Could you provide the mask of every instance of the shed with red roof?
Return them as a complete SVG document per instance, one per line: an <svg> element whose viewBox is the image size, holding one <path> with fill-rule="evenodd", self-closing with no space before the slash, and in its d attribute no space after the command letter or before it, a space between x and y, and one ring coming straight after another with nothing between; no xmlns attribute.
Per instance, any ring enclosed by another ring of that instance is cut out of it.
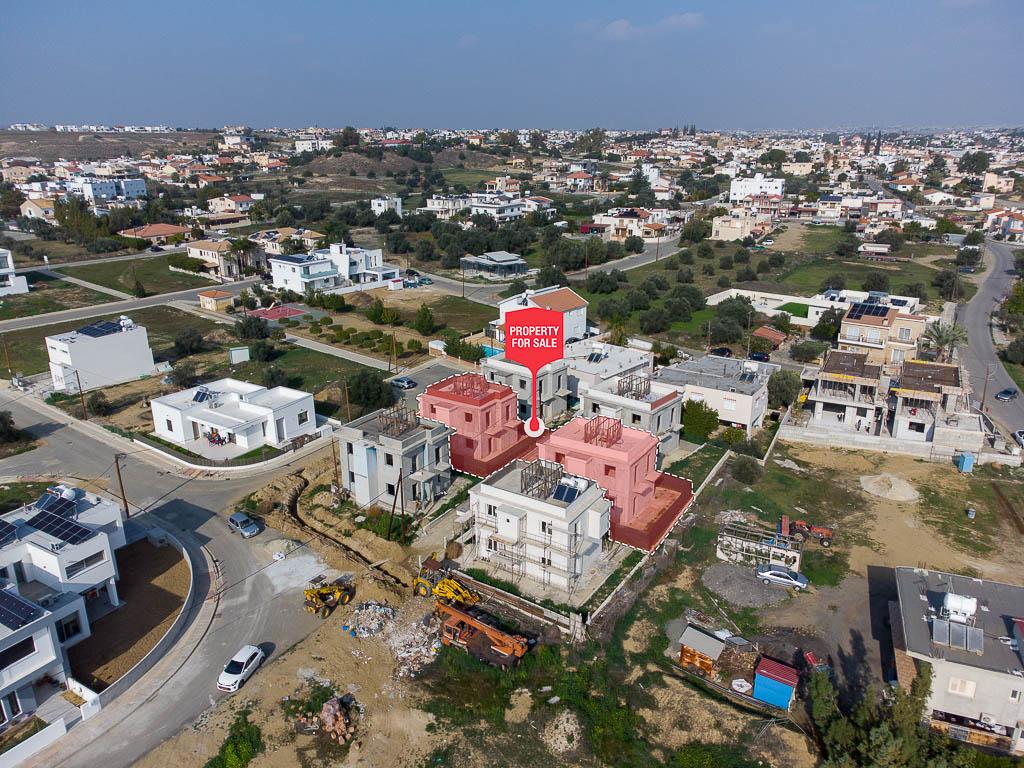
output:
<svg viewBox="0 0 1024 768"><path fill-rule="evenodd" d="M783 710L789 710L792 705L799 682L799 676L796 669L780 662L762 656L755 669L753 698Z"/></svg>

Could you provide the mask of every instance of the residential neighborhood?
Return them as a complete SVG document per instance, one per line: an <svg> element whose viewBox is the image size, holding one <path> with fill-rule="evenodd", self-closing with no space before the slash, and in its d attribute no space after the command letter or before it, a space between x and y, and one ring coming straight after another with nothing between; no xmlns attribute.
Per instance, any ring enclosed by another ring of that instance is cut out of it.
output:
<svg viewBox="0 0 1024 768"><path fill-rule="evenodd" d="M12 1L0 54L13 74L0 105L0 767L533 766L672 768L1013 768L1024 759L1024 105L1017 62L1024 9L1003 0L895 4L869 8L651 3L481 7L278 4L175 6L101 4L70 12ZM238 77L213 77L212 60L233 62Z"/></svg>

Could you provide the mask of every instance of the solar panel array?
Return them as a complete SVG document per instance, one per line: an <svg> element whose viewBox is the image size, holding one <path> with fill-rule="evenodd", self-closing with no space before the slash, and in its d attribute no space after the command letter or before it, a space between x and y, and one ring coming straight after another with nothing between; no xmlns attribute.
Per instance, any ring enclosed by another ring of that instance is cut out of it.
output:
<svg viewBox="0 0 1024 768"><path fill-rule="evenodd" d="M27 525L71 545L80 544L92 536L94 532L74 521L55 513L45 510L41 510L33 517L27 521Z"/></svg>
<svg viewBox="0 0 1024 768"><path fill-rule="evenodd" d="M212 396L212 392L205 387L200 386L196 391L193 396L193 401L199 403L205 402L207 400Z"/></svg>
<svg viewBox="0 0 1024 768"><path fill-rule="evenodd" d="M599 352L594 352L589 354L587 358L588 362L593 363L600 362L603 358L603 353Z"/></svg>
<svg viewBox="0 0 1024 768"><path fill-rule="evenodd" d="M862 303L853 304L848 311L847 319L854 320L858 320L864 317L885 317L889 311L889 307L878 304Z"/></svg>
<svg viewBox="0 0 1024 768"><path fill-rule="evenodd" d="M25 626L42 614L42 609L22 598L10 590L0 590L0 624L13 631Z"/></svg>
<svg viewBox="0 0 1024 768"><path fill-rule="evenodd" d="M8 522L0 519L0 547L12 542L17 539L17 530L15 526Z"/></svg>
<svg viewBox="0 0 1024 768"><path fill-rule="evenodd" d="M98 321L79 329L78 333L89 337L98 338L120 332L121 328L120 324L112 321Z"/></svg>
<svg viewBox="0 0 1024 768"><path fill-rule="evenodd" d="M556 500L565 502L567 504L571 503L579 496L580 492L576 487L563 484L559 484L554 492L553 497Z"/></svg>
<svg viewBox="0 0 1024 768"><path fill-rule="evenodd" d="M935 617L932 621L932 641L937 645L979 654L984 652L984 633L982 628Z"/></svg>
<svg viewBox="0 0 1024 768"><path fill-rule="evenodd" d="M77 509L76 502L71 499L67 499L57 494L46 492L34 504L35 508L41 511L47 511L66 518L74 515Z"/></svg>

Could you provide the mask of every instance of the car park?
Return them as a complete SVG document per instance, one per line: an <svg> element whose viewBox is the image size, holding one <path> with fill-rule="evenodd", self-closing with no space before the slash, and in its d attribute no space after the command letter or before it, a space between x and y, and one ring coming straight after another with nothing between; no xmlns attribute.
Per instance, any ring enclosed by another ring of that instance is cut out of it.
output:
<svg viewBox="0 0 1024 768"><path fill-rule="evenodd" d="M409 390L414 388L417 386L417 382L407 377L399 377L391 381L392 385L401 390Z"/></svg>
<svg viewBox="0 0 1024 768"><path fill-rule="evenodd" d="M251 645L244 645L229 661L220 675L217 682L217 688L222 691L231 692L239 690L265 660L266 655L259 647Z"/></svg>
<svg viewBox="0 0 1024 768"><path fill-rule="evenodd" d="M727 358L731 358L733 354L732 350L727 347L717 347L709 350L709 354L713 356L723 357Z"/></svg>
<svg viewBox="0 0 1024 768"><path fill-rule="evenodd" d="M995 398L997 401L1004 402L1008 402L1017 399L1019 393L1017 389L1013 388L1007 388L996 393Z"/></svg>
<svg viewBox="0 0 1024 768"><path fill-rule="evenodd" d="M260 530L258 525L245 512L234 512L228 519L228 526L233 532L237 532L244 538L250 538L257 535Z"/></svg>
<svg viewBox="0 0 1024 768"><path fill-rule="evenodd" d="M809 581L804 575L783 566L774 565L765 563L757 566L756 571L757 578L767 585L773 584L801 590L806 589L809 585Z"/></svg>

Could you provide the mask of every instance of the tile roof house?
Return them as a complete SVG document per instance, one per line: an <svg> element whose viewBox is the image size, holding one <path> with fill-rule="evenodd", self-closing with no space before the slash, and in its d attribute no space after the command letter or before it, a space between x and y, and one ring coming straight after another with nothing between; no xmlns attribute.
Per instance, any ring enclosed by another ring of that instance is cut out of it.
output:
<svg viewBox="0 0 1024 768"><path fill-rule="evenodd" d="M154 223L119 231L118 234L124 237L144 239L153 244L164 244L173 238L181 238L188 241L191 237L191 229L185 226L163 223Z"/></svg>

